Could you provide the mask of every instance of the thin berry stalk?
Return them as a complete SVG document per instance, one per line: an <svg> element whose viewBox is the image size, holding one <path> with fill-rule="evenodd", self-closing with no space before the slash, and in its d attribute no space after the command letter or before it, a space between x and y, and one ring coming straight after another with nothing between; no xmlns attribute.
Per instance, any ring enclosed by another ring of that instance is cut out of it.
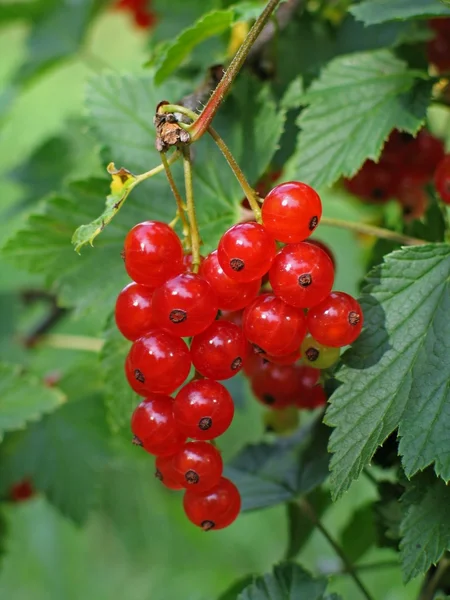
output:
<svg viewBox="0 0 450 600"><path fill-rule="evenodd" d="M180 219L182 224L182 228L183 234L186 238L189 234L189 225L187 221L185 213L186 209L183 200L174 180L173 175L171 171L169 163L164 153L160 153L162 162L163 163L167 178L173 194L175 198L177 206L177 215Z"/></svg>
<svg viewBox="0 0 450 600"><path fill-rule="evenodd" d="M188 147L183 148L183 159L186 194L187 214L188 216L191 242L192 260L192 272L197 274L200 264L200 246L201 242L199 232L196 216L194 200L192 174L192 166L189 146Z"/></svg>

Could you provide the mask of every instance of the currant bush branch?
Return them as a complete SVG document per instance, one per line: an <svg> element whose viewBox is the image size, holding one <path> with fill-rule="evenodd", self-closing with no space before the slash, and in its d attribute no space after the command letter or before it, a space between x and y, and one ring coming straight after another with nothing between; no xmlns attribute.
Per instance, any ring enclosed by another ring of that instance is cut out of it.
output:
<svg viewBox="0 0 450 600"><path fill-rule="evenodd" d="M66 334L49 334L47 335L40 336L36 343L38 345L48 347L61 349L85 351L97 353L101 350L104 344L104 340L98 338Z"/></svg>
<svg viewBox="0 0 450 600"><path fill-rule="evenodd" d="M242 170L224 141L215 129L210 126L207 130L213 139L227 161L248 200L257 222L261 223L261 211L258 203L259 199L255 190L251 187ZM163 112L170 112L182 114L190 118L195 122L198 116L195 112L178 105L169 104L159 108ZM182 123L179 123L181 127L185 128L189 131L189 127Z"/></svg>
<svg viewBox="0 0 450 600"><path fill-rule="evenodd" d="M198 226L196 217L193 191L192 170L190 147L183 147L183 159L184 171L186 194L187 212L189 223L192 257L192 272L196 274L200 265L200 245L201 243Z"/></svg>
<svg viewBox="0 0 450 600"><path fill-rule="evenodd" d="M389 240L406 245L423 245L427 243L426 241L399 233L386 229L362 223L349 221L326 217L322 217L320 221L321 225L327 225L333 227L342 228L357 233L374 236L375 237Z"/></svg>
<svg viewBox="0 0 450 600"><path fill-rule="evenodd" d="M343 550L331 535L322 523L316 514L311 504L304 498L301 498L298 502L299 507L305 515L323 535L327 540L333 549L342 561L345 567L346 572L350 575L366 599L367 600L374 600L361 580L354 567L346 555Z"/></svg>
<svg viewBox="0 0 450 600"><path fill-rule="evenodd" d="M246 59L254 43L270 18L273 12L276 8L280 0L269 0L264 10L255 22L241 46L237 52L199 117L190 127L191 141L193 142L198 139L206 132L219 108L226 94L230 88Z"/></svg>
<svg viewBox="0 0 450 600"><path fill-rule="evenodd" d="M439 590L439 586L444 576L447 572L450 567L450 559L444 556L439 562L436 569L431 577L422 589L418 600L433 600L435 596L435 593Z"/></svg>

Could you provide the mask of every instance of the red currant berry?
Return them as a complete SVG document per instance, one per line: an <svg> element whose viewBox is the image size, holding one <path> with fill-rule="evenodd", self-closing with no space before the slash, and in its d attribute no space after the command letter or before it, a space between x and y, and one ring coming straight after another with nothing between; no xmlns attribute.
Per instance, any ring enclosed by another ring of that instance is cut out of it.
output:
<svg viewBox="0 0 450 600"><path fill-rule="evenodd" d="M308 312L307 319L308 328L314 339L325 346L338 348L353 343L359 335L361 331L363 323L363 315L361 307L357 301L349 295L343 292L332 292L329 296L318 305L314 307Z"/></svg>
<svg viewBox="0 0 450 600"><path fill-rule="evenodd" d="M185 273L171 279L155 290L153 297L153 317L156 325L178 337L188 337L196 335L207 329L216 318L218 310L217 298L208 282L197 274Z"/></svg>
<svg viewBox="0 0 450 600"><path fill-rule="evenodd" d="M405 174L399 181L397 192L397 197L401 205L404 219L407 222L417 219L423 216L426 210L428 202L428 197L424 187L426 180L424 180L423 176L413 176Z"/></svg>
<svg viewBox="0 0 450 600"><path fill-rule="evenodd" d="M218 320L214 322L207 330L192 339L191 348L191 357L194 367L205 377L220 380L229 379L238 373L241 369L248 353L248 344L241 328L231 322Z"/></svg>
<svg viewBox="0 0 450 600"><path fill-rule="evenodd" d="M192 270L193 255L191 254L185 254L183 258L183 264L185 273L186 272L191 272ZM201 266L205 259L203 256L200 256L200 265L198 266Z"/></svg>
<svg viewBox="0 0 450 600"><path fill-rule="evenodd" d="M203 441L192 441L185 444L173 457L173 467L180 475L183 487L187 488L192 488L196 493L205 491L210 489L218 484L222 475L223 467L223 462L220 452L210 443Z"/></svg>
<svg viewBox="0 0 450 600"><path fill-rule="evenodd" d="M434 176L434 180L435 186L437 191L444 203L450 204L450 155L447 155L439 164L437 168Z"/></svg>
<svg viewBox="0 0 450 600"><path fill-rule="evenodd" d="M252 304L247 307L244 313L243 327L245 335L250 342L269 355L284 356L298 349L306 333L306 319L302 310L288 305L279 298L270 294L264 294L255 299Z"/></svg>
<svg viewBox="0 0 450 600"><path fill-rule="evenodd" d="M430 132L423 128L418 134L415 140L414 151L408 155L408 166L412 175L417 176L421 175L425 178L432 177L439 162L444 158L445 154L444 145L442 141L433 136Z"/></svg>
<svg viewBox="0 0 450 600"><path fill-rule="evenodd" d="M185 493L183 502L184 510L189 520L195 525L206 531L213 529L222 529L227 527L233 523L239 514L241 507L241 498L238 490L234 484L229 480L222 477L217 485L213 488L202 494L198 494L195 489L190 489Z"/></svg>
<svg viewBox="0 0 450 600"><path fill-rule="evenodd" d="M336 363L340 355L340 349L332 347L325 346L316 341L309 333L303 341L301 346L302 362L306 365L316 369L327 369Z"/></svg>
<svg viewBox="0 0 450 600"><path fill-rule="evenodd" d="M147 221L137 225L130 230L125 239L124 250L125 267L129 276L135 281L140 284L155 288L161 285L168 279L183 271L183 251L181 243L174 231L165 223L154 221Z"/></svg>
<svg viewBox="0 0 450 600"><path fill-rule="evenodd" d="M133 390L140 395L144 396L150 393L170 394L174 391L184 382L188 375L191 367L190 353L184 341L161 330L153 329L143 337L134 342L127 357L125 368L129 383Z"/></svg>
<svg viewBox="0 0 450 600"><path fill-rule="evenodd" d="M299 395L296 402L297 408L302 409L312 410L316 408L325 406L327 402L325 391L321 385L315 385L312 389L303 391Z"/></svg>
<svg viewBox="0 0 450 600"><path fill-rule="evenodd" d="M265 354L263 359L272 363L283 366L293 365L300 359L301 355L300 348L289 354L281 356L273 356Z"/></svg>
<svg viewBox="0 0 450 600"><path fill-rule="evenodd" d="M226 321L230 322L236 325L242 329L243 319L243 310L238 310L240 311L220 311L220 315L219 320Z"/></svg>
<svg viewBox="0 0 450 600"><path fill-rule="evenodd" d="M125 287L120 293L117 299L115 309L115 318L117 326L122 335L128 339L134 341L145 334L148 330L154 327L152 316L152 299L153 291L149 288L132 282Z"/></svg>
<svg viewBox="0 0 450 600"><path fill-rule="evenodd" d="M138 406L133 413L131 420L131 429L134 436L133 441L136 445L143 446L147 452L158 455L168 455L173 454L179 450L183 445L186 438L178 431L173 414L173 401L171 397L158 394L152 394L142 401Z"/></svg>
<svg viewBox="0 0 450 600"><path fill-rule="evenodd" d="M427 48L428 60L437 67L438 71L443 72L450 69L450 29L448 25L449 19L431 19L430 24L437 33L434 39L427 41Z"/></svg>
<svg viewBox="0 0 450 600"><path fill-rule="evenodd" d="M267 362L265 362L264 366L254 373L251 382L251 387L256 399L266 406L272 409L279 410L291 405L296 399L298 394L298 377L295 367L291 366L282 366Z"/></svg>
<svg viewBox="0 0 450 600"><path fill-rule="evenodd" d="M159 479L164 486L172 490L178 490L183 489L180 474L173 468L173 455L165 456L159 455L156 459L155 465L156 469L155 473L155 477Z"/></svg>
<svg viewBox="0 0 450 600"><path fill-rule="evenodd" d="M314 238L315 239L308 239L308 243L312 244L322 249L329 257L332 262L334 270L336 269L336 260L334 255L331 249L328 245L323 242L319 240Z"/></svg>
<svg viewBox="0 0 450 600"><path fill-rule="evenodd" d="M269 233L276 239L284 243L299 242L309 237L316 228L322 216L322 206L320 198L316 191L305 183L297 182L287 182L279 185L272 189L266 197L262 206L262 217L264 225Z"/></svg>
<svg viewBox="0 0 450 600"><path fill-rule="evenodd" d="M260 278L247 282L238 281L227 276L219 263L217 249L207 256L200 268L199 274L209 283L216 294L218 301L219 309L236 311L244 308L257 296L261 286L261 280Z"/></svg>
<svg viewBox="0 0 450 600"><path fill-rule="evenodd" d="M291 244L284 247L276 256L269 273L269 278L274 294L290 305L300 308L308 308L321 302L331 291L334 280L334 271L332 262L327 254L320 248L307 242L303 242L296 244Z"/></svg>
<svg viewBox="0 0 450 600"><path fill-rule="evenodd" d="M263 226L253 222L236 224L224 233L219 243L217 252L218 262L226 275L236 281L243 282L249 282L260 279L269 269L276 252L276 243Z"/></svg>
<svg viewBox="0 0 450 600"><path fill-rule="evenodd" d="M368 159L353 178L344 180L344 185L348 191L357 196L370 201L383 203L396 194L396 175L389 165L379 163L375 163Z"/></svg>
<svg viewBox="0 0 450 600"><path fill-rule="evenodd" d="M178 428L188 437L200 440L211 440L221 435L230 427L234 414L234 404L231 396L225 387L212 379L199 379L190 382L179 391L174 402L174 415Z"/></svg>

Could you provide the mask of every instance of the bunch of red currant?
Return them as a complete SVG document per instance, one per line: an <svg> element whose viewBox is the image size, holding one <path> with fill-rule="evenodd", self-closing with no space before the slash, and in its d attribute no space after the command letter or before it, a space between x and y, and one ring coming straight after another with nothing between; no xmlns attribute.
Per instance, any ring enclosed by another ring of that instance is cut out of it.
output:
<svg viewBox="0 0 450 600"><path fill-rule="evenodd" d="M368 159L363 165L359 172L351 179L344 180L345 187L354 194L364 199L376 202L384 202L391 198L397 198L401 205L405 219L408 220L421 217L425 211L428 201L425 186L432 178L437 167L444 157L445 152L443 142L430 134L426 129L422 129L415 138L409 134L394 130L385 145L378 164Z"/></svg>
<svg viewBox="0 0 450 600"><path fill-rule="evenodd" d="M233 418L234 404L229 392L219 381L231 378L244 368L250 377L255 395L267 405L277 408L293 405L312 408L325 402L324 390L317 384L321 369L330 366L339 357L339 348L353 342L361 331L363 316L358 302L343 292L333 292L334 262L320 244L306 241L320 222L322 207L318 194L305 183L291 182L276 186L265 198L262 208L262 224L255 222L238 223L225 232L216 249L202 261L196 274L192 255L184 255L181 241L168 225L153 221L138 224L127 235L124 247L125 268L133 281L121 291L117 300L115 315L118 328L133 343L126 360L125 370L130 386L144 399L134 411L131 421L134 442L156 457L157 476L170 489L185 489L184 508L189 519L204 530L224 528L235 520L240 510L240 495L234 484L222 476L223 466L220 451L210 442L227 431ZM262 278L268 274L270 289L262 288ZM193 364L195 371L190 381L185 384ZM302 354L305 365L296 364ZM285 245L277 251L276 240ZM181 387L175 397L169 396Z"/></svg>
<svg viewBox="0 0 450 600"><path fill-rule="evenodd" d="M156 22L156 18L150 7L150 0L117 0L114 5L114 7L120 10L124 10L130 12L133 17L134 22L136 26L142 29L149 29L154 26Z"/></svg>

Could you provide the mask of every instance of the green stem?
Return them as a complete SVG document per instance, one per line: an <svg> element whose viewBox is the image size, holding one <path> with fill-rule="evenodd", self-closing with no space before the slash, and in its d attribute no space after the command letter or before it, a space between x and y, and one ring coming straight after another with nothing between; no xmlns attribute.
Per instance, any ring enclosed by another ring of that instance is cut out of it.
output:
<svg viewBox="0 0 450 600"><path fill-rule="evenodd" d="M321 522L310 503L304 498L297 501L301 509L304 513L318 529L327 540L330 545L339 557L344 565L346 570L367 600L374 600L359 577L354 567L341 548Z"/></svg>
<svg viewBox="0 0 450 600"><path fill-rule="evenodd" d="M251 208L255 216L255 220L259 223L261 223L261 210L258 203L256 192L250 185L234 157L222 138L219 135L211 126L207 130L214 140L224 156L238 181L243 191L249 202Z"/></svg>
<svg viewBox="0 0 450 600"><path fill-rule="evenodd" d="M177 206L177 215L180 219L182 224L182 231L185 238L189 235L189 225L187 221L185 213L186 209L181 196L174 180L167 157L166 157L165 153L160 153L161 157L162 163L166 172L166 175L173 194L175 198Z"/></svg>
<svg viewBox="0 0 450 600"><path fill-rule="evenodd" d="M102 348L104 344L104 340L91 337L66 334L50 334L39 337L38 344L43 346L61 349L86 351L98 353Z"/></svg>
<svg viewBox="0 0 450 600"><path fill-rule="evenodd" d="M132 189L138 184L165 170L165 166L163 163L149 171L136 176L136 180L130 185L130 189ZM172 154L167 160L167 164L170 165L180 158L181 154L178 150Z"/></svg>
<svg viewBox="0 0 450 600"><path fill-rule="evenodd" d="M277 6L280 0L269 0L265 8L253 25L243 43L237 52L199 117L192 126L190 130L192 142L196 141L206 132L222 102L225 96L243 65L248 55L251 48Z"/></svg>
<svg viewBox="0 0 450 600"><path fill-rule="evenodd" d="M331 218L326 217L322 217L320 221L320 225L326 225L346 229L356 233L370 235L375 237L389 240L406 245L423 245L427 243L426 241L401 234L390 230L358 222L354 222Z"/></svg>
<svg viewBox="0 0 450 600"><path fill-rule="evenodd" d="M420 593L419 600L433 600L443 577L446 573L450 566L450 559L443 557L439 562L436 569L434 573Z"/></svg>
<svg viewBox="0 0 450 600"><path fill-rule="evenodd" d="M201 244L196 216L193 191L192 170L190 151L190 147L185 147L183 150L183 157L184 171L186 194L187 212L189 223L191 241L192 259L192 272L197 274L200 263L200 242Z"/></svg>
<svg viewBox="0 0 450 600"><path fill-rule="evenodd" d="M210 126L207 131L214 140L224 156L238 181L244 193L247 198L255 216L255 220L260 223L261 221L261 212L258 201L258 197L254 189L252 188L231 152L221 137L215 129ZM185 115L195 121L198 117L195 112L178 105L169 104L161 107L161 112L179 113ZM189 129L189 127L180 123L180 125Z"/></svg>

